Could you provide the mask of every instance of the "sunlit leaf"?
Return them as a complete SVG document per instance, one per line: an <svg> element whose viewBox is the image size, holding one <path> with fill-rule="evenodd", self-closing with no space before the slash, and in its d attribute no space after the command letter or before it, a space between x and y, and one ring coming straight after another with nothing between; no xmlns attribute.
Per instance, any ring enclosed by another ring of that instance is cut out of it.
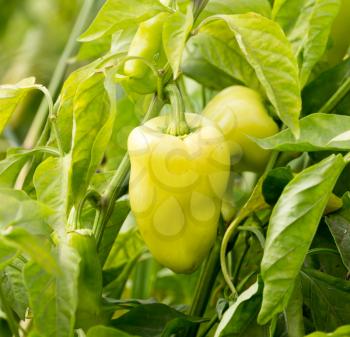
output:
<svg viewBox="0 0 350 337"><path fill-rule="evenodd" d="M317 229L320 220L334 186L345 165L342 155L331 155L322 161L306 169L300 173L287 185L272 212L267 233L265 248L261 266L261 272L264 283L263 300L258 321L263 324L269 321L278 313L286 308L297 277Z"/></svg>

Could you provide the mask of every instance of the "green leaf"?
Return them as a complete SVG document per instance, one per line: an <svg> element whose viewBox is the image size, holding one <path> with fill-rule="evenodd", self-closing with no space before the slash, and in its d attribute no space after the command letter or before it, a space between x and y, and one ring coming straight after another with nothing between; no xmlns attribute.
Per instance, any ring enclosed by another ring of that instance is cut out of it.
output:
<svg viewBox="0 0 350 337"><path fill-rule="evenodd" d="M198 56L198 59L193 53L192 56L185 59L182 65L182 72L187 76L193 79L199 83L211 89L216 90L222 90L225 88L238 83L234 78L228 75L220 69L214 66L208 61Z"/></svg>
<svg viewBox="0 0 350 337"><path fill-rule="evenodd" d="M348 337L350 334L350 325L348 325L340 327L333 332L332 333L316 332L309 334L305 337Z"/></svg>
<svg viewBox="0 0 350 337"><path fill-rule="evenodd" d="M66 227L68 216L70 178L70 156L66 155L65 157L54 158L52 157L48 158L39 165L36 170L33 179L33 181L38 199L50 207L55 212L50 218L50 225L59 233L63 234Z"/></svg>
<svg viewBox="0 0 350 337"><path fill-rule="evenodd" d="M80 41L91 41L102 37L108 34L109 35L117 31L139 23L144 21L162 11L169 11L169 9L161 4L158 0L107 0L88 29L80 37Z"/></svg>
<svg viewBox="0 0 350 337"><path fill-rule="evenodd" d="M190 327L204 321L203 319L194 318L186 315L164 304L156 303L154 304L150 304L140 305L130 310L130 311L119 318L112 321L112 325L117 328L127 332L128 333L138 335L145 337L154 337L158 336L167 337L186 327Z"/></svg>
<svg viewBox="0 0 350 337"><path fill-rule="evenodd" d="M163 29L163 43L164 49L170 65L173 71L173 75L174 79L178 78L180 65L188 36L191 31L193 23L193 16L192 12L189 7L186 16L179 11L169 16L167 20L165 21Z"/></svg>
<svg viewBox="0 0 350 337"><path fill-rule="evenodd" d="M33 177L33 181L38 199L50 207L56 213L50 217L50 224L58 231L64 229L67 221L68 202L70 175L70 155L63 157L55 158L51 157L46 159L38 166Z"/></svg>
<svg viewBox="0 0 350 337"><path fill-rule="evenodd" d="M33 77L23 79L23 80L13 85L0 85L0 134L2 133L7 123L19 104L29 91L33 89L33 85L35 84L35 78Z"/></svg>
<svg viewBox="0 0 350 337"><path fill-rule="evenodd" d="M350 310L349 306L350 296L350 282L312 269L304 269L301 273L303 289L304 302L311 312L311 314L314 325L317 330L326 331L331 331L342 325L349 323L350 319Z"/></svg>
<svg viewBox="0 0 350 337"><path fill-rule="evenodd" d="M296 140L289 129L284 130L273 136L262 139L254 139L263 149L273 149L281 151L296 151L300 152L309 151L323 151L328 150L339 151L350 150L350 116L316 113L305 117L300 120L300 137Z"/></svg>
<svg viewBox="0 0 350 337"><path fill-rule="evenodd" d="M288 337L304 337L303 306L303 302L302 287L300 277L297 277L294 286L292 294L284 313L286 325L286 329L288 333Z"/></svg>
<svg viewBox="0 0 350 337"><path fill-rule="evenodd" d="M292 170L288 167L279 167L269 171L263 182L262 187L262 192L265 200L268 204L273 205L277 202L284 188L293 178L293 174Z"/></svg>
<svg viewBox="0 0 350 337"><path fill-rule="evenodd" d="M2 270L3 269L15 259L19 253L19 249L15 247L7 245L6 243L0 240L0 270Z"/></svg>
<svg viewBox="0 0 350 337"><path fill-rule="evenodd" d="M235 39L240 51L244 56L249 64L254 70L268 98L276 110L276 112L280 118L286 125L292 129L293 133L297 136L299 132L298 120L301 108L300 86L298 76L298 66L291 47L283 32L278 24L260 15L252 13L247 14L231 15L220 15L208 18L203 24L205 29L208 34L215 34L219 26L221 31L222 23L226 24L229 31L225 34L227 42Z"/></svg>
<svg viewBox="0 0 350 337"><path fill-rule="evenodd" d="M303 104L302 114L307 115L312 114L317 112L326 104L342 85L350 76L350 57L336 66L324 72L313 81L306 86L302 92ZM350 91L338 103L332 111L332 113L344 115L350 115Z"/></svg>
<svg viewBox="0 0 350 337"><path fill-rule="evenodd" d="M261 272L264 283L263 302L258 319L259 323L264 324L286 308L297 277L316 231L327 202L337 180L345 165L342 155L331 155L322 161L306 169L300 173L287 185L272 212L267 233L265 248L261 266Z"/></svg>
<svg viewBox="0 0 350 337"><path fill-rule="evenodd" d="M326 49L329 36L333 22L339 10L341 1L339 0L303 0L291 1L281 0L274 3L273 16L286 30L288 39L290 40L300 65L300 79L302 87L306 84L313 68L323 55Z"/></svg>
<svg viewBox="0 0 350 337"><path fill-rule="evenodd" d="M41 148L36 148L28 150L20 148L9 148L6 158L0 161L0 187L9 187L7 188L13 187L19 174L21 170L24 165L28 160L30 158L38 152L49 152L52 154L57 150L47 147L39 147Z"/></svg>
<svg viewBox="0 0 350 337"><path fill-rule="evenodd" d="M120 330L115 329L110 327L102 326L95 326L88 330L87 337L136 337L134 334L133 336Z"/></svg>
<svg viewBox="0 0 350 337"><path fill-rule="evenodd" d="M24 278L29 297L29 303L33 316L34 326L38 333L46 337L72 337L74 331L75 313L78 295L77 290L79 270L79 262L80 258L75 250L62 244L58 249L57 254L57 263L64 272L53 275L47 273L36 264L32 263L28 263L24 270Z"/></svg>
<svg viewBox="0 0 350 337"><path fill-rule="evenodd" d="M17 258L10 263L12 264L5 268L4 273L2 273L1 284L1 288L5 298L7 299L8 304L21 320L24 320L27 311L28 305L28 298L24 284L23 275L23 270L25 266L25 262L19 258Z"/></svg>
<svg viewBox="0 0 350 337"><path fill-rule="evenodd" d="M45 205L28 197L26 193L22 191L4 188L0 188L0 228L3 230L21 227L25 230L35 235L42 235L47 236L51 234L51 229L48 225L49 216L52 214L52 210Z"/></svg>
<svg viewBox="0 0 350 337"><path fill-rule="evenodd" d="M330 215L326 217L326 222L333 237L341 256L342 260L349 272L350 270L350 236L348 235L350 232L350 194L348 191L343 197L343 205L342 209L338 212Z"/></svg>
<svg viewBox="0 0 350 337"><path fill-rule="evenodd" d="M223 0L211 0L207 5L199 17L199 21L203 19L210 16L220 14L242 14L250 12L254 12L269 18L271 15L271 7L269 1L265 0L229 0L231 1Z"/></svg>
<svg viewBox="0 0 350 337"><path fill-rule="evenodd" d="M72 158L72 196L74 204L77 204L86 191L91 179L102 159L111 136L113 126L116 113L114 85L109 77L105 80L104 74L100 73L95 73L80 84L74 98L74 111L75 131L73 139L73 145L71 154Z"/></svg>
<svg viewBox="0 0 350 337"><path fill-rule="evenodd" d="M226 310L219 324L215 333L215 337L248 337L253 335L251 329L255 324L257 328L256 320L257 314L261 304L262 296L262 282L259 280L241 294L239 296L235 302ZM260 327L261 331L266 331L266 327ZM254 336L259 336L258 332L256 329Z"/></svg>
<svg viewBox="0 0 350 337"><path fill-rule="evenodd" d="M186 57L182 66L183 70L186 75L211 88L224 87L235 84L243 84L260 91L260 84L254 70L242 55L235 39L228 38L231 34L225 23L218 21L213 28L213 22L210 27L204 27L199 34L191 38L187 45L188 51ZM213 78L209 78L211 72L214 75ZM210 72L207 74L208 68ZM219 84L214 83L219 82Z"/></svg>
<svg viewBox="0 0 350 337"><path fill-rule="evenodd" d="M53 274L57 273L57 265L51 254L51 248L43 239L31 234L31 233L24 229L19 227L16 228L10 227L5 230L0 230L0 241L4 244L15 248L25 252L36 262L49 273Z"/></svg>
<svg viewBox="0 0 350 337"><path fill-rule="evenodd" d="M111 218L106 227L104 231L100 246L99 247L99 255L102 265L104 264L110 252L114 242L119 233L120 230L126 218L130 211L130 207L129 200L120 200L116 202Z"/></svg>

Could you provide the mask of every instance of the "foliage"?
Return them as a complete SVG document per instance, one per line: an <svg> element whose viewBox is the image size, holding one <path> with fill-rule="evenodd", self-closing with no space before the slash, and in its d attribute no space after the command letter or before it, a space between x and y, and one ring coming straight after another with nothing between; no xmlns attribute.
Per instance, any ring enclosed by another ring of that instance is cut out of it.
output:
<svg viewBox="0 0 350 337"><path fill-rule="evenodd" d="M350 20L343 17L350 0L203 0L9 1L0 0L0 79L0 205L0 336L57 337L171 337L237 336L244 337L350 337L350 171L350 73L349 40L343 26ZM146 238L154 213L141 225L144 209L169 197L182 201L176 212L164 211L159 225L164 235L154 234L151 245ZM236 169L233 156L228 180L228 150L253 162L263 154L257 172ZM268 134L257 113L243 129L248 117L242 106L258 96L259 109L274 127ZM239 94L213 106L207 103L230 87L251 92L253 96ZM195 227L176 232L178 242L165 235L181 226L182 215ZM227 128L231 122L234 136L227 140L219 130ZM178 274L160 264L172 260L172 269L190 274ZM194 173L203 179L195 186L190 183ZM213 147L224 149L226 154L223 161ZM205 222L214 202L215 217ZM156 17L162 19L150 30L145 32ZM174 187L186 184L186 195ZM190 122L192 118L203 120L200 125ZM219 121L206 120L217 113ZM169 88L179 90L175 99ZM210 172L209 165L222 168ZM129 193L130 168L132 174Z"/></svg>

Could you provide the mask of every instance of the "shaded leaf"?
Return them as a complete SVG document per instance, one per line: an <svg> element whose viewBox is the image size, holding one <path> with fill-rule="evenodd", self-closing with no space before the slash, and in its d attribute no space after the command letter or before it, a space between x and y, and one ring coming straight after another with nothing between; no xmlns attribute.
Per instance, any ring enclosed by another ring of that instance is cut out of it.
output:
<svg viewBox="0 0 350 337"><path fill-rule="evenodd" d="M293 178L293 174L292 170L288 167L280 167L269 171L263 182L262 187L262 192L265 200L268 204L273 205L277 202L284 188Z"/></svg>
<svg viewBox="0 0 350 337"><path fill-rule="evenodd" d="M349 272L350 270L350 216L350 194L348 191L343 197L343 205L342 209L338 212L330 215L326 217L326 222L333 237L342 258L342 260Z"/></svg>
<svg viewBox="0 0 350 337"><path fill-rule="evenodd" d="M87 337L136 337L134 334L133 336L120 330L115 329L110 327L102 326L95 326L88 330Z"/></svg>
<svg viewBox="0 0 350 337"><path fill-rule="evenodd" d="M263 302L259 315L258 322L264 324L286 308L297 276L299 272L316 231L323 212L337 179L345 165L342 155L331 155L322 161L306 169L300 173L287 185L272 212L267 233L264 255L261 264L261 272L264 283Z"/></svg>
<svg viewBox="0 0 350 337"><path fill-rule="evenodd" d="M347 324L350 320L350 308L348 304L350 300L350 282L332 276L312 269L305 269L301 272L304 300L311 312L312 319L316 329L323 331L331 331L342 325Z"/></svg>
<svg viewBox="0 0 350 337"><path fill-rule="evenodd" d="M313 81L306 86L302 92L303 104L302 114L306 115L318 112L336 92L346 79L350 77L350 57L336 66L324 72ZM347 94L335 107L332 112L337 114L350 115L350 93Z"/></svg>
<svg viewBox="0 0 350 337"><path fill-rule="evenodd" d="M144 337L148 337L163 336L161 337L171 336L171 334L200 323L203 319L194 318L186 315L164 304L156 303L154 304L147 304L138 306L130 310L130 311L119 318L112 321L112 325L117 328L127 332L131 334L140 335ZM165 331L163 335L163 330Z"/></svg>

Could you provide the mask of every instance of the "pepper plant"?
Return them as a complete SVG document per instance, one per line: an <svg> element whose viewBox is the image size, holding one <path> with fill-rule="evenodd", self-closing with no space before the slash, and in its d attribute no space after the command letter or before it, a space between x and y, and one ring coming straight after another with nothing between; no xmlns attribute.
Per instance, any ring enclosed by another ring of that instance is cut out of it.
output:
<svg viewBox="0 0 350 337"><path fill-rule="evenodd" d="M4 144L0 164L0 337L59 337L144 337L169 336L296 337L350 337L350 176L348 163L350 159L350 0L106 0L99 5L91 0L85 0L47 88L32 77L0 86L0 133ZM39 93L43 101L23 136L14 129L14 117L29 98ZM5 15L6 21L16 7L15 2Z"/></svg>

